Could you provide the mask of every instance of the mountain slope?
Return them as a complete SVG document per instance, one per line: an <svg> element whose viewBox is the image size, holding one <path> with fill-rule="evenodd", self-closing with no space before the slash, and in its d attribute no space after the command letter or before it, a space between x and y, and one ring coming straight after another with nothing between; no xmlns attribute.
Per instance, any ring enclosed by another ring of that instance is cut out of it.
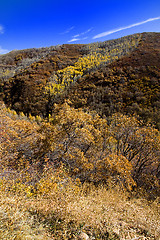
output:
<svg viewBox="0 0 160 240"><path fill-rule="evenodd" d="M5 100L6 103L11 105L11 107L17 110L23 111L27 113L31 112L35 114L40 112L45 111L43 103L41 106L41 98L43 94L43 89L50 76L52 72L65 67L69 65L73 65L76 60L84 54L82 50L81 51L82 45L62 45L64 46L46 48L38 49L31 49L18 51L14 51L0 57L0 63L3 62L7 64L0 65L1 79L1 88L4 93L2 96ZM39 103L37 106L37 101Z"/></svg>
<svg viewBox="0 0 160 240"><path fill-rule="evenodd" d="M65 45L41 49L33 49L9 53L0 57L0 62L9 63L4 66L10 68L9 61L7 62L8 57L12 58L12 66L14 70L10 79L10 73L1 80L1 87L3 94L3 98L6 104L17 111L22 111L28 114L30 113L34 115L40 114L47 117L52 111L54 103L63 103L65 99L69 99L74 107L79 108L79 107L96 110L101 115L109 116L116 112L120 112L138 115L142 119L147 122L149 121L155 124L159 129L160 125L160 100L160 33L144 33L142 34L137 34L114 40L86 45ZM26 66L27 60L32 64Z"/></svg>
<svg viewBox="0 0 160 240"><path fill-rule="evenodd" d="M7 105L0 101L0 215L0 239L80 239L84 238L95 239L142 239L159 240L160 232L160 210L159 206L160 186L160 132L153 125L159 126L160 91L159 87L160 75L160 34L150 33L143 33L105 42L85 45L66 45L50 48L15 51L0 57L0 86L1 96Z"/></svg>
<svg viewBox="0 0 160 240"><path fill-rule="evenodd" d="M129 54L120 58L109 65L105 66L101 66L85 75L80 80L80 81L65 94L60 101L67 98L71 101L73 106L78 107L88 108L96 110L99 114L109 116L116 112L120 112L139 115L144 120L153 122L159 129L160 125L160 33L144 33L138 46L138 47Z"/></svg>

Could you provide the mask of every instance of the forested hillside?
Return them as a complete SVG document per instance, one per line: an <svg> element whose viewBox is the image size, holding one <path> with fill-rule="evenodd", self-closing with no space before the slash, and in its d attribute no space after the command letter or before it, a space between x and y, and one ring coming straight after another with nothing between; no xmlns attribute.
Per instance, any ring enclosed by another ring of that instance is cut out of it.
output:
<svg viewBox="0 0 160 240"><path fill-rule="evenodd" d="M160 34L142 34L140 43L136 49L129 54L121 58L110 65L101 67L85 76L77 87L72 89L69 99L70 97L77 108L80 103L83 107L87 107L98 110L100 114L108 116L116 112L121 112L129 114L135 114L145 121L154 123L160 129L160 112L159 108L160 92Z"/></svg>
<svg viewBox="0 0 160 240"><path fill-rule="evenodd" d="M15 109L20 110L27 113L41 113L45 114L46 108L46 101L44 98L44 89L49 78L53 72L66 67L66 66L74 64L75 61L84 54L80 46L76 45L62 45L64 46L59 46L41 49L30 49L19 51L14 51L0 57L0 63L1 89L1 95L5 102Z"/></svg>
<svg viewBox="0 0 160 240"><path fill-rule="evenodd" d="M160 44L160 33L143 33L127 36L119 39L82 45L63 45L54 47L37 49L16 50L0 57L0 164L0 239L91 239L133 239L148 239L159 240L160 232L160 213L159 209L160 183Z"/></svg>
<svg viewBox="0 0 160 240"><path fill-rule="evenodd" d="M16 51L0 57L0 61L6 63L5 67L1 67L1 95L6 104L17 111L22 111L28 114L30 113L34 115L40 114L47 117L52 111L54 103L63 103L66 98L69 98L73 106L77 108L82 107L96 110L102 116L110 116L116 112L122 112L126 114L131 114L135 113L146 122L152 121L159 129L159 98L160 86L159 82L160 76L159 74L160 70L160 35L157 33L146 33L128 36L120 39L100 43L96 43L85 45L65 45L44 49Z"/></svg>

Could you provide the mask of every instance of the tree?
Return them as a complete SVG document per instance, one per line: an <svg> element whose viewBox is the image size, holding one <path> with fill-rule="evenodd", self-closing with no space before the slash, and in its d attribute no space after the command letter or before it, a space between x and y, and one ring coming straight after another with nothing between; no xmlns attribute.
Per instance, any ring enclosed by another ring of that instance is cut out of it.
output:
<svg viewBox="0 0 160 240"><path fill-rule="evenodd" d="M63 162L72 176L80 177L81 181L106 182L110 179L112 179L117 182L120 182L127 187L135 184L131 176L131 172L132 166L124 156L115 154L113 145L115 140L113 138L110 134L106 120L99 117L99 115L94 112L90 113L85 112L81 109L76 109L72 108L66 103L59 105L55 105L53 116L50 116L50 122L45 122L40 129L41 134L39 140L37 141L38 151L35 153L40 162L42 167L46 157L57 166L59 163Z"/></svg>
<svg viewBox="0 0 160 240"><path fill-rule="evenodd" d="M130 163L131 163L133 167L132 174L133 178L137 183L139 185L143 185L147 181L149 182L147 179L150 179L150 187L153 187L152 184L154 185L154 181L151 182L152 177L157 181L156 178L157 172L159 168L160 162L160 135L158 130L154 128L149 125L143 126L142 122L138 121L135 117L130 117L120 114L116 114L111 117L110 131L115 140L115 150L118 155L120 154L127 158Z"/></svg>

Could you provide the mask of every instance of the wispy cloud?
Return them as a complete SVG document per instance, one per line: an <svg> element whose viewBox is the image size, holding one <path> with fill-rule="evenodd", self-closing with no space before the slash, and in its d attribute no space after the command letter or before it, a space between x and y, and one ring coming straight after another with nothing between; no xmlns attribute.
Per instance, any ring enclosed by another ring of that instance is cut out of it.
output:
<svg viewBox="0 0 160 240"><path fill-rule="evenodd" d="M76 27L73 26L69 28L64 31L65 32L59 33L62 34L67 34L68 33Z"/></svg>
<svg viewBox="0 0 160 240"><path fill-rule="evenodd" d="M99 34L94 36L93 39L99 38L110 35L111 34L127 29L134 27L150 22L157 20L160 20L160 17L155 17L157 18L150 18L144 21L143 21L136 23L123 27L116 29L111 30L106 32L103 32Z"/></svg>
<svg viewBox="0 0 160 240"><path fill-rule="evenodd" d="M2 25L0 25L0 34L3 34L4 33L4 29Z"/></svg>
<svg viewBox="0 0 160 240"><path fill-rule="evenodd" d="M86 37L82 38L74 38L68 41L69 43L81 40L84 40L88 38L89 37Z"/></svg>
<svg viewBox="0 0 160 240"><path fill-rule="evenodd" d="M70 42L74 42L80 40L79 38L74 38L68 41L70 44Z"/></svg>
<svg viewBox="0 0 160 240"><path fill-rule="evenodd" d="M71 40L68 41L68 43L75 42L75 41L84 40L88 38L88 36L84 37L80 37L88 33L94 29L92 28L90 28L84 32L82 32L73 36Z"/></svg>
<svg viewBox="0 0 160 240"><path fill-rule="evenodd" d="M3 49L0 45L0 54L5 54L9 52L9 50L5 49Z"/></svg>
<svg viewBox="0 0 160 240"><path fill-rule="evenodd" d="M86 34L93 30L93 28L91 28L86 31L73 36L73 38L76 38Z"/></svg>

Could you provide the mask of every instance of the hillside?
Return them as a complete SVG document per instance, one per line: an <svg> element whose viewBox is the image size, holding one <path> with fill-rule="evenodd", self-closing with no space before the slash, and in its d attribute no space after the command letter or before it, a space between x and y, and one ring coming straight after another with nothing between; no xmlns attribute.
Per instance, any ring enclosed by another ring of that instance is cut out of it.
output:
<svg viewBox="0 0 160 240"><path fill-rule="evenodd" d="M50 76L53 72L63 68L69 65L73 65L76 60L85 53L80 49L83 48L79 45L64 45L62 46L52 47L48 48L36 49L29 49L25 50L13 51L7 54L0 57L1 88L1 94L7 104L10 104L12 108L23 111L29 113L39 113L45 111L45 103L41 104L42 99L43 95L43 90ZM21 106L23 102L24 106Z"/></svg>
<svg viewBox="0 0 160 240"><path fill-rule="evenodd" d="M107 117L116 112L122 112L126 114L135 114L145 121L154 123L159 128L160 116L159 112L160 76L160 33L144 33L140 35L132 35L120 39L108 41L101 43L96 43L85 45L64 45L56 47L18 51L14 51L6 55L0 56L0 61L7 64L1 70L7 69L1 81L2 97L6 104L17 111L22 111L28 114L30 113L34 115L40 114L47 117L50 112L51 114L54 103L63 103L66 98L72 102L72 106L77 108L80 107L96 110L101 116L106 115ZM8 69L12 66L14 70Z"/></svg>
<svg viewBox="0 0 160 240"><path fill-rule="evenodd" d="M91 70L100 63L102 64L116 60L116 58L120 57L128 53L137 43L139 36L130 36L124 38L107 42L88 45L65 45L43 49L33 49L18 51L14 51L0 57L0 61L7 64L1 66L1 87L3 94L3 98L6 103L18 111L22 111L29 114L30 113L35 114L39 113L44 114L48 109L50 103L50 99L44 94L45 90L46 84L50 85L58 78L56 85L56 88L60 83L62 86L62 77L57 75L65 75L66 73L63 74L63 70L67 72L67 78L70 78L71 75L81 77L86 73L80 70L85 69Z"/></svg>
<svg viewBox="0 0 160 240"><path fill-rule="evenodd" d="M160 34L156 33L143 33L139 45L130 53L122 57L110 64L104 66L100 66L96 69L84 75L76 85L68 90L66 94L61 96L59 102L66 98L72 102L72 106L96 110L101 116L111 116L114 112L119 112L127 114L137 114L143 121L154 123L160 130L160 57Z"/></svg>
<svg viewBox="0 0 160 240"><path fill-rule="evenodd" d="M137 238L155 240L159 240L159 215L159 157L160 141L158 131L150 126L142 127L140 122L133 118L122 115L114 115L108 126L105 119L100 118L96 113L89 113L69 107L67 103L57 106L54 113L47 122L38 117L29 116L29 119L22 113L17 115L15 111L7 109L1 101L0 114L0 199L1 206L0 211L0 239L33 239L37 240L44 239L75 239L84 240L83 235L92 239L118 239L116 240Z"/></svg>
<svg viewBox="0 0 160 240"><path fill-rule="evenodd" d="M160 200L160 102L160 33L144 33L136 34L113 40L82 45L63 45L49 48L18 50L0 56L0 202L0 239L16 239L23 240L30 239L41 240L61 239L68 240L127 240L140 239L159 240L160 234Z"/></svg>

